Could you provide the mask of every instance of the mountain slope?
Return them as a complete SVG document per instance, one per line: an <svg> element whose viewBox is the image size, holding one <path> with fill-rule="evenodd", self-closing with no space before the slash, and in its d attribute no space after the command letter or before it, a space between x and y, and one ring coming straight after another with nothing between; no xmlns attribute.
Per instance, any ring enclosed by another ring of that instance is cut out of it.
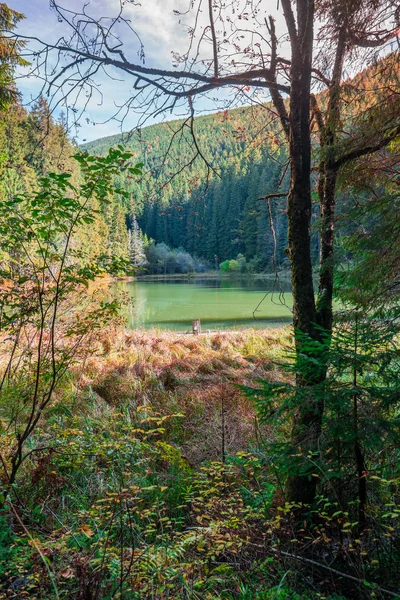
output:
<svg viewBox="0 0 400 600"><path fill-rule="evenodd" d="M286 152L270 113L270 107L241 108L195 118L193 125L196 143L193 139L190 122L181 120L149 126L131 137L118 135L99 139L84 146L89 152L104 153L110 145L122 143L134 152L137 160L144 163L145 177L139 182L124 180L118 182L131 191L131 201L124 208L129 220L129 214L135 214L144 233L157 242L164 242L173 247L180 247L207 259L213 264L235 257L242 252L248 260L253 260L257 268L266 268L270 265L273 252L273 242L266 202L257 199L286 185ZM272 207L278 243L278 262L285 261L286 229L285 201L279 200Z"/></svg>
<svg viewBox="0 0 400 600"><path fill-rule="evenodd" d="M279 131L271 104L234 109L196 118L193 122L180 120L150 126L130 137L118 135L100 139L85 146L90 152L103 153L111 145L122 142L135 153L137 160L144 163L145 176L138 182L125 179L118 182L131 192L130 201L123 207L130 227L130 215L135 214L144 233L157 242L164 242L173 247L181 247L208 260L213 264L233 258L239 253L244 254L257 270L271 268L274 249L271 221L276 234L277 246L276 261L278 265L287 262L284 250L286 246L286 225L285 198L271 200L269 212L267 203L259 198L268 194L288 190L287 156L285 141ZM343 133L340 143L347 152L360 141L365 145L372 144L382 134L381 127L390 127L398 113L400 72L397 55L393 53L342 84L343 106L341 118ZM318 236L315 230L312 239L313 261L318 257ZM347 184L353 180L358 166L351 163L349 174L346 170ZM323 112L327 97L322 91L317 98ZM338 211L342 210L344 198L338 198ZM389 79L394 90L393 94L387 93ZM361 168L359 179L365 179L365 174ZM319 208L315 206L314 222Z"/></svg>

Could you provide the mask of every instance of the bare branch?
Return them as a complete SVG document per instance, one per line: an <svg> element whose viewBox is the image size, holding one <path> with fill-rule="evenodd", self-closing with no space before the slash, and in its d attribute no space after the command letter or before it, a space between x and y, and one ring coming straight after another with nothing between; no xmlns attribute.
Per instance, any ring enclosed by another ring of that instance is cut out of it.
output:
<svg viewBox="0 0 400 600"><path fill-rule="evenodd" d="M355 33L349 35L349 39L354 45L365 48L377 48L381 47L385 44L392 39L396 37L400 34L400 27L396 27L396 28L384 34L382 32L370 33L358 35Z"/></svg>
<svg viewBox="0 0 400 600"><path fill-rule="evenodd" d="M277 39L274 19L271 15L268 20L270 21L264 20L270 36L271 53L270 70L270 75L272 82L270 89L271 96L275 107L277 111L284 131L288 140L290 135L289 124L289 116L283 99L280 93L280 90L276 80L276 71L278 59L277 56L277 47L278 43Z"/></svg>
<svg viewBox="0 0 400 600"><path fill-rule="evenodd" d="M210 25L212 38L213 49L214 67L214 78L218 78L219 74L218 61L217 39L216 35L214 19L213 14L213 5L212 7L213 0L208 0L209 12Z"/></svg>
<svg viewBox="0 0 400 600"><path fill-rule="evenodd" d="M287 197L289 193L289 191L285 192L279 193L272 193L267 195L263 197L258 198L258 200L264 200L268 201L271 199L278 198Z"/></svg>
<svg viewBox="0 0 400 600"><path fill-rule="evenodd" d="M291 0L282 0L282 6L287 26L292 47L293 53L298 51L298 34L294 15L291 3Z"/></svg>

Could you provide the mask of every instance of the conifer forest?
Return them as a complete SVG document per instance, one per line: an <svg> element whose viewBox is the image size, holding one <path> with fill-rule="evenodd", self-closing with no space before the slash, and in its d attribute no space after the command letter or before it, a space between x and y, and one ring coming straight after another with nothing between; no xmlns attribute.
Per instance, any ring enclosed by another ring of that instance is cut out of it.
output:
<svg viewBox="0 0 400 600"><path fill-rule="evenodd" d="M0 600L400 600L400 3L394 0L236 0L11 0L0 4Z"/></svg>

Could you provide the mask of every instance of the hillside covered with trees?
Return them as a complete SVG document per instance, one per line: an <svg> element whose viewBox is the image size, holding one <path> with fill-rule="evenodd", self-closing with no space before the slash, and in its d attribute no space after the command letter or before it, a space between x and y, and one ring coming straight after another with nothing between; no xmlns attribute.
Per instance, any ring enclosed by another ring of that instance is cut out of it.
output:
<svg viewBox="0 0 400 600"><path fill-rule="evenodd" d="M222 261L236 259L238 254L244 255L251 271L271 271L274 246L267 203L259 199L288 185L286 151L274 124L264 125L270 106L260 108L248 107L196 118L194 124L196 134L202 155L196 155L190 132L182 120L147 127L137 133L100 139L83 146L90 152L102 153L109 147L122 141L144 165L144 177L140 182L118 181L119 185L126 186L131 195L131 206L125 206L126 214L134 213L144 234L157 243L164 243L173 248L183 248L191 254L206 260L212 268L217 268ZM286 200L277 198L270 206L276 234L276 260L278 265L287 264L285 253L287 238ZM318 255L318 241L315 235L315 260ZM178 177L174 175L182 169Z"/></svg>
<svg viewBox="0 0 400 600"><path fill-rule="evenodd" d="M273 108L270 102L262 106L254 106L222 111L212 115L196 117L193 124L197 147L193 144L192 133L187 122L183 120L152 125L138 131L102 138L82 146L90 152L103 154L110 147L123 143L144 166L142 179L138 183L130 179L118 179L118 185L128 190L129 196L123 206L128 229L134 217L146 238L145 246L151 239L157 244L162 243L174 249L182 248L192 255L206 260L208 265L217 269L222 262L236 258L238 254L245 257L247 270L254 272L273 272L273 265L283 268L288 268L287 247L287 203L285 192L289 186L288 153L279 126L272 115ZM379 71L375 65L370 67L347 82L347 105L344 117L350 135L354 118L379 100ZM317 176L313 180L315 201L313 209L311 243L313 265L317 265L320 250L319 237L320 216L317 201ZM338 214L346 213L347 207L356 203L354 193L361 198L365 191L362 185L352 189L353 177L338 193ZM380 70L388 72L394 88L398 86L400 69L394 55L384 60ZM338 237L348 235L352 230L352 225L340 219ZM319 99L323 107L326 102L326 93L321 93ZM264 198L275 194L269 201ZM315 147L315 160L319 153ZM317 136L317 125L313 133Z"/></svg>

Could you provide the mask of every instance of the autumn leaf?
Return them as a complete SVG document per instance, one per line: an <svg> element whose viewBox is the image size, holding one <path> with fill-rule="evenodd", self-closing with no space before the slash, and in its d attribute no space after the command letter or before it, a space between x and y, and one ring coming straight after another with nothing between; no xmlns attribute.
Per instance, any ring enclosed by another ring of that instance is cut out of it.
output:
<svg viewBox="0 0 400 600"><path fill-rule="evenodd" d="M72 579L70 578L74 577L74 571L72 568L68 568L60 572L60 576L66 579Z"/></svg>
<svg viewBox="0 0 400 600"><path fill-rule="evenodd" d="M94 534L93 530L87 525L84 525L80 527L80 530L86 537L91 538Z"/></svg>

